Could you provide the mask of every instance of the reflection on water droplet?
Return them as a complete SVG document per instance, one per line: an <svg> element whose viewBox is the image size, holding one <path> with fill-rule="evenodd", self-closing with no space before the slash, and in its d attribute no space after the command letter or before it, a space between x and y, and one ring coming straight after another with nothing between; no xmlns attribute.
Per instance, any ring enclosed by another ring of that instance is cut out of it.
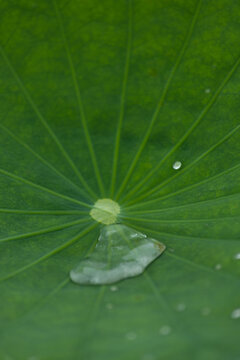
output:
<svg viewBox="0 0 240 360"><path fill-rule="evenodd" d="M118 291L118 287L116 286L111 286L110 289L112 292Z"/></svg>
<svg viewBox="0 0 240 360"><path fill-rule="evenodd" d="M182 164L180 161L176 161L173 165L173 169L177 170L181 168Z"/></svg>
<svg viewBox="0 0 240 360"><path fill-rule="evenodd" d="M233 311L231 314L231 318L235 319L240 318L240 308L238 308L234 310Z"/></svg>
<svg viewBox="0 0 240 360"><path fill-rule="evenodd" d="M206 307L201 310L201 314L204 316L208 316L211 312L211 309L207 307Z"/></svg>
<svg viewBox="0 0 240 360"><path fill-rule="evenodd" d="M208 88L206 90L205 88L205 93L208 94L209 94L211 90Z"/></svg>
<svg viewBox="0 0 240 360"><path fill-rule="evenodd" d="M109 304L106 304L106 308L109 310L112 310L113 309L113 305L111 303L107 303Z"/></svg>
<svg viewBox="0 0 240 360"><path fill-rule="evenodd" d="M141 233L127 226L119 224L117 224L102 227L97 245L91 255L89 255L87 259L82 260L78 266L70 272L70 277L73 282L80 284L92 284L96 285L103 284L110 284L129 277L133 277L141 274L150 263L163 253L165 246L159 242L151 238L148 238Z"/></svg>
<svg viewBox="0 0 240 360"><path fill-rule="evenodd" d="M126 334L126 339L129 340L135 340L137 336L136 333L132 332L130 332Z"/></svg>
<svg viewBox="0 0 240 360"><path fill-rule="evenodd" d="M216 264L215 267L216 270L220 270L222 267L222 265L220 264Z"/></svg>
<svg viewBox="0 0 240 360"><path fill-rule="evenodd" d="M240 253L236 253L238 254L235 254L234 258L237 260L240 260Z"/></svg>
<svg viewBox="0 0 240 360"><path fill-rule="evenodd" d="M185 310L186 309L186 305L183 303L179 303L176 308L176 310L180 312Z"/></svg>
<svg viewBox="0 0 240 360"><path fill-rule="evenodd" d="M159 331L160 335L166 335L170 334L171 330L171 327L167 325L165 325L161 327Z"/></svg>

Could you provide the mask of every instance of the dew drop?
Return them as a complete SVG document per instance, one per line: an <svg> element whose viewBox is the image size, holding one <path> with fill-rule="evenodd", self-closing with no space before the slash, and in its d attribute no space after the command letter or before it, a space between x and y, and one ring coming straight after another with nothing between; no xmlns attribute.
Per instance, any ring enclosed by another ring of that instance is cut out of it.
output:
<svg viewBox="0 0 240 360"><path fill-rule="evenodd" d="M231 318L233 319L237 319L240 318L240 308L236 308L238 309L233 310L231 314Z"/></svg>
<svg viewBox="0 0 240 360"><path fill-rule="evenodd" d="M181 168L182 164L180 161L176 161L175 163L174 161L173 168L175 170L179 170Z"/></svg>
<svg viewBox="0 0 240 360"><path fill-rule="evenodd" d="M220 270L222 267L222 265L220 264L216 264L215 267L216 270Z"/></svg>
<svg viewBox="0 0 240 360"><path fill-rule="evenodd" d="M238 253L234 255L234 259L239 260L240 260L240 253Z"/></svg>
<svg viewBox="0 0 240 360"><path fill-rule="evenodd" d="M106 308L109 310L112 310L113 309L113 305L111 303L107 303L109 304L106 304Z"/></svg>
<svg viewBox="0 0 240 360"><path fill-rule="evenodd" d="M110 289L113 293L114 292L118 291L118 287L116 286L111 286Z"/></svg>
<svg viewBox="0 0 240 360"><path fill-rule="evenodd" d="M211 309L207 307L206 307L201 310L201 314L204 316L208 316L211 312Z"/></svg>
<svg viewBox="0 0 240 360"><path fill-rule="evenodd" d="M155 359L154 355L150 354L144 354L142 358L142 360L154 360Z"/></svg>
<svg viewBox="0 0 240 360"><path fill-rule="evenodd" d="M105 226L101 229L99 238L96 246L93 252L86 259L82 260L78 266L70 272L70 277L72 281L78 284L91 284L95 285L106 284L111 284L126 278L133 277L141 274L150 263L162 254L166 246L151 238L146 237L145 235L131 228L121 224L115 224L113 225Z"/></svg>
<svg viewBox="0 0 240 360"><path fill-rule="evenodd" d="M160 335L169 335L171 331L171 327L167 325L165 325L161 327L159 331Z"/></svg>
<svg viewBox="0 0 240 360"><path fill-rule="evenodd" d="M130 332L126 334L126 339L131 341L136 339L137 336L136 333L132 332Z"/></svg>
<svg viewBox="0 0 240 360"><path fill-rule="evenodd" d="M205 88L205 93L208 94L212 91L208 88L206 90Z"/></svg>
<svg viewBox="0 0 240 360"><path fill-rule="evenodd" d="M184 303L180 303L176 306L176 310L180 312L184 311L186 309L186 305Z"/></svg>

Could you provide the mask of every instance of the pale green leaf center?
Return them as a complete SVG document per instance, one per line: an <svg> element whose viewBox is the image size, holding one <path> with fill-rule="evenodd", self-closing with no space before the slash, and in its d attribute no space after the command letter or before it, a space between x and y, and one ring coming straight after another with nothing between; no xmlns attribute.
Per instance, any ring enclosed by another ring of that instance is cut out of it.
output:
<svg viewBox="0 0 240 360"><path fill-rule="evenodd" d="M114 201L106 198L107 199L101 199L97 200L92 209L90 212L91 217L98 222L108 225L116 223L118 214L120 213L120 207L117 202Z"/></svg>

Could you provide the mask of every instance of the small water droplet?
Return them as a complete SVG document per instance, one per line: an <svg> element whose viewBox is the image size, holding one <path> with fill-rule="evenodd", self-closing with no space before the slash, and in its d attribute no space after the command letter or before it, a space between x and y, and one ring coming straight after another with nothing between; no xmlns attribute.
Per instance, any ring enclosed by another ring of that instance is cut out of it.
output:
<svg viewBox="0 0 240 360"><path fill-rule="evenodd" d="M175 163L174 161L173 168L173 169L177 170L181 168L182 164L180 161L176 161Z"/></svg>
<svg viewBox="0 0 240 360"><path fill-rule="evenodd" d="M154 360L155 358L155 356L151 354L144 354L142 358L142 360Z"/></svg>
<svg viewBox="0 0 240 360"><path fill-rule="evenodd" d="M180 303L176 306L176 310L180 312L185 310L186 309L186 305L184 303Z"/></svg>
<svg viewBox="0 0 240 360"><path fill-rule="evenodd" d="M231 318L234 319L240 318L240 308L236 308L238 309L233 310L231 314Z"/></svg>
<svg viewBox="0 0 240 360"><path fill-rule="evenodd" d="M130 332L126 334L127 341L128 340L135 340L137 336L136 333L132 332Z"/></svg>
<svg viewBox="0 0 240 360"><path fill-rule="evenodd" d="M211 312L211 309L207 307L206 307L201 310L201 314L204 316L208 316Z"/></svg>
<svg viewBox="0 0 240 360"><path fill-rule="evenodd" d="M205 93L208 94L212 91L208 88L206 90L205 88Z"/></svg>
<svg viewBox="0 0 240 360"><path fill-rule="evenodd" d="M234 257L236 260L240 260L240 253L238 253L234 255Z"/></svg>
<svg viewBox="0 0 240 360"><path fill-rule="evenodd" d="M160 335L166 335L170 334L171 330L171 327L167 325L165 325L161 327L159 331Z"/></svg>
<svg viewBox="0 0 240 360"><path fill-rule="evenodd" d="M220 264L216 264L215 267L216 270L220 270L222 267L222 265Z"/></svg>
<svg viewBox="0 0 240 360"><path fill-rule="evenodd" d="M114 292L118 291L118 287L116 286L111 286L110 289L113 293Z"/></svg>
<svg viewBox="0 0 240 360"><path fill-rule="evenodd" d="M109 310L112 310L113 309L113 305L111 303L107 303L109 304L106 304L106 308Z"/></svg>

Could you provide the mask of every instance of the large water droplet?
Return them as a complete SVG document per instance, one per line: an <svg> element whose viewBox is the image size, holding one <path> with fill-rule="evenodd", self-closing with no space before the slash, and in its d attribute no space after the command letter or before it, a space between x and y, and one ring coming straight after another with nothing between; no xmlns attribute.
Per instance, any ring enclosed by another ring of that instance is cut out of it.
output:
<svg viewBox="0 0 240 360"><path fill-rule="evenodd" d="M77 267L70 272L70 277L73 282L80 284L92 284L96 285L103 284L110 284L126 278L136 276L142 273L149 264L159 256L160 256L165 249L164 245L129 227L119 224L114 224L102 228L97 244L92 254L81 262Z"/></svg>
<svg viewBox="0 0 240 360"><path fill-rule="evenodd" d="M240 260L240 253L238 253L234 255L234 257L236 260Z"/></svg>

